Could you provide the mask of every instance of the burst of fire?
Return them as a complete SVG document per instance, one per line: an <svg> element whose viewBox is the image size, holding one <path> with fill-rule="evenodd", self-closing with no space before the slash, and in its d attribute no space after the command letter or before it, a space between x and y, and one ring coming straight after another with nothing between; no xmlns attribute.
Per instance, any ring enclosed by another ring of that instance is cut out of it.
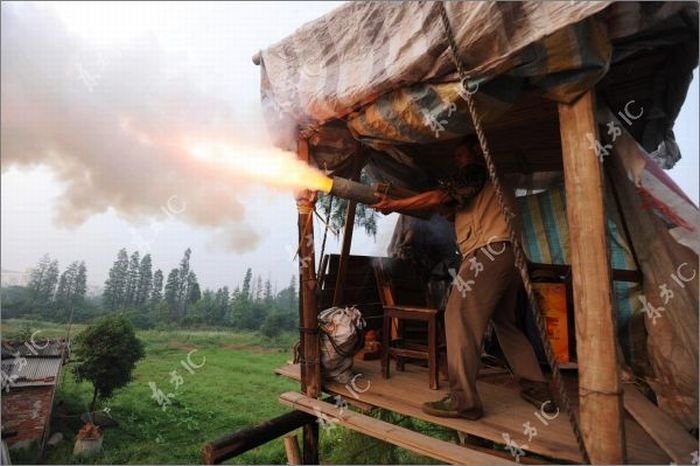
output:
<svg viewBox="0 0 700 466"><path fill-rule="evenodd" d="M229 171L234 175L275 187L293 189L308 189L316 191L330 192L333 185L333 180L319 170L312 167L297 159L294 154L277 148L209 141L190 144L190 151L195 159L206 164L211 164L217 169Z"/></svg>

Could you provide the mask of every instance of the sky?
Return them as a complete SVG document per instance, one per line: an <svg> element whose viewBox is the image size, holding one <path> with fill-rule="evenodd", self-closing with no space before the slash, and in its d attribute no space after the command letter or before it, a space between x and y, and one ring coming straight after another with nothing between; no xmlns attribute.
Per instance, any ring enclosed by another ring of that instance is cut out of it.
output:
<svg viewBox="0 0 700 466"><path fill-rule="evenodd" d="M154 266L166 272L177 265L185 248L192 248L191 264L204 287L237 286L248 267L282 289L297 270L293 257L296 246L296 208L289 188L272 189L196 166L175 148L174 138L181 128L205 136L229 134L258 143L264 140L259 105L259 69L250 61L253 54L292 33L296 28L336 7L338 2L218 2L88 3L14 4L2 3L3 43L10 37L13 49L3 49L3 107L22 110L20 119L9 123L21 128L30 120L29 130L13 131L8 146L46 155L2 160L2 270L23 271L34 265L45 252L58 259L62 268L74 260L86 260L91 288L101 287L120 247L152 254ZM698 86L697 74L675 127L683 158L669 174L698 203ZM352 253L383 256L396 216L381 217L377 239L357 232ZM23 107L21 89L25 87L47 95L37 109ZM326 251L338 252L338 243L331 234ZM121 143L118 135L126 135L137 144ZM323 235L323 226L317 223L317 236ZM77 154L66 162L65 151ZM250 158L244 171L255 168Z"/></svg>

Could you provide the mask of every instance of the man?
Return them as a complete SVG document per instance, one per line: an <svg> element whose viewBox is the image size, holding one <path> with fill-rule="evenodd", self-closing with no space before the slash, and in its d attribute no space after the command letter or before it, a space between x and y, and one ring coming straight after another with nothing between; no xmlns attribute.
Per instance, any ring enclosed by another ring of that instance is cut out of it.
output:
<svg viewBox="0 0 700 466"><path fill-rule="evenodd" d="M453 214L457 241L462 258L461 268L455 278L446 308L445 319L449 384L451 393L444 399L423 404L423 411L432 415L446 417L463 417L475 421L483 416L483 406L477 390L476 382L479 370L482 339L491 318L500 344L514 374L520 377L521 394L523 398L548 412L556 411L533 349L526 337L516 325L516 302L520 281L516 268L507 225L485 166L476 137L470 135L456 148L455 158L458 169L456 175L442 184L442 188L422 193L406 199L394 200L384 198L372 207L383 212L435 209L444 213ZM504 192L512 211L516 212L513 191Z"/></svg>

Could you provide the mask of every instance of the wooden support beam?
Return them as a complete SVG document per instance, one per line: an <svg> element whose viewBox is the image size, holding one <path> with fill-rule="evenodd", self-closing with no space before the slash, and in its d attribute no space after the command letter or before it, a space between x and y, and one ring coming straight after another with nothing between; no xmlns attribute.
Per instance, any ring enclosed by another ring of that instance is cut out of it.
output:
<svg viewBox="0 0 700 466"><path fill-rule="evenodd" d="M339 259L339 263L334 292L333 302L333 306L339 306L343 304L343 300L345 280L348 266L348 258L351 248L356 214L357 202L350 200L347 208L341 250ZM352 180L359 181L362 168L364 161L361 152L361 147L358 143L356 147L355 161L353 167Z"/></svg>
<svg viewBox="0 0 700 466"><path fill-rule="evenodd" d="M691 464L693 459L693 453L697 454L699 441L682 428L683 427L645 397L632 385L628 385L624 391L624 404L625 408L639 424L670 457L676 464Z"/></svg>
<svg viewBox="0 0 700 466"><path fill-rule="evenodd" d="M446 463L470 465L497 464L515 464L515 462L493 455L477 451L435 438L355 412L346 409L342 411L332 404L308 397L302 394L288 391L280 396L280 401L284 404L309 413L321 413L329 422L333 422L358 432L398 446L418 454L430 457Z"/></svg>
<svg viewBox="0 0 700 466"><path fill-rule="evenodd" d="M219 464L226 460L243 453L305 425L316 424L316 418L312 415L299 411L291 412L256 425L222 437L205 445L202 449L201 454L203 464Z"/></svg>
<svg viewBox="0 0 700 466"><path fill-rule="evenodd" d="M299 245L300 326L301 334L302 389L305 394L313 398L318 397L321 391L321 382L319 341L316 297L317 283L315 271L315 251L313 213L313 208L315 200L315 193L305 190L297 194ZM305 464L319 464L319 438L318 423L311 423L303 427L303 460ZM297 152L299 159L308 164L310 158L308 141L299 137Z"/></svg>
<svg viewBox="0 0 700 466"><path fill-rule="evenodd" d="M302 464L301 459L301 455L299 446L296 435L286 435L284 439L285 450L287 458L287 464L291 466L296 466Z"/></svg>
<svg viewBox="0 0 700 466"><path fill-rule="evenodd" d="M334 291L333 306L340 306L343 301L344 284L348 266L348 257L351 248L356 212L357 202L350 200L347 209L341 251L339 259L339 267Z"/></svg>
<svg viewBox="0 0 700 466"><path fill-rule="evenodd" d="M597 139L593 93L589 91L571 105L559 104L559 113L570 242L579 378L580 412L581 429L591 462L595 464L624 464L626 460L621 381L616 348L616 323L612 305L612 285L607 243L606 222L604 207L602 166L590 141Z"/></svg>

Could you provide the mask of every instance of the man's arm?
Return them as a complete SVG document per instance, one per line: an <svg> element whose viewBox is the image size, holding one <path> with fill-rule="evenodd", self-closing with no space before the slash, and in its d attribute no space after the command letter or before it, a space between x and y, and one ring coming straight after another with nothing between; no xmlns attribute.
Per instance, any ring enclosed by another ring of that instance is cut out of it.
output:
<svg viewBox="0 0 700 466"><path fill-rule="evenodd" d="M370 206L385 214L396 211L407 212L418 212L428 210L444 210L446 206L452 199L446 191L439 189L421 193L407 198L399 199L390 199L378 193L377 197L382 200Z"/></svg>

